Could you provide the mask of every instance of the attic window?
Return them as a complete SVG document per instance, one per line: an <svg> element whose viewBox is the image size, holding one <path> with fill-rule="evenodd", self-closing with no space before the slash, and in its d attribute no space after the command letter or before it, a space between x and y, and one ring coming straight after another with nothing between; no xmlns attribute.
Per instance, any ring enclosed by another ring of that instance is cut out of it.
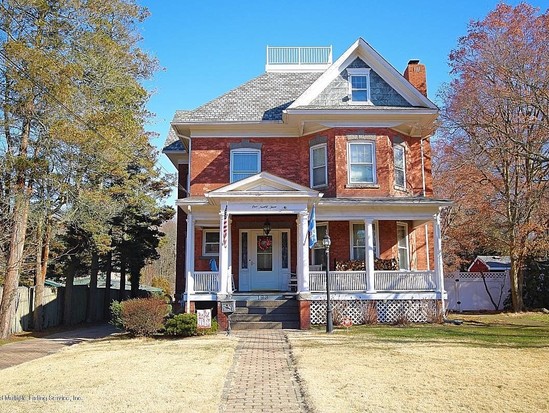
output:
<svg viewBox="0 0 549 413"><path fill-rule="evenodd" d="M370 68L348 68L347 70L349 77L349 87L350 103L355 104L371 104L370 97Z"/></svg>

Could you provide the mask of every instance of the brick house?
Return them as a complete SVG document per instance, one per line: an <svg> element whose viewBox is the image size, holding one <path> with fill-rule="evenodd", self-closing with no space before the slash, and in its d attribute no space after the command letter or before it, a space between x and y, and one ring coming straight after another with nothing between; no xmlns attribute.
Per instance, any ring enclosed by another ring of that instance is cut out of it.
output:
<svg viewBox="0 0 549 413"><path fill-rule="evenodd" d="M412 321L424 321L442 313L444 297L439 211L450 202L432 198L430 139L439 110L427 97L425 66L412 59L402 75L364 40L359 39L333 63L330 48L267 48L267 72L194 110L175 112L164 151L179 171L176 293L186 311L211 308L223 327L227 322L219 304L228 298L234 299L244 315L231 317L276 326L308 328L325 322L326 296L326 265L322 239L328 233L330 238L329 275L336 324L344 318L357 322L391 322L403 316ZM314 207L318 243L309 248L308 227Z"/></svg>

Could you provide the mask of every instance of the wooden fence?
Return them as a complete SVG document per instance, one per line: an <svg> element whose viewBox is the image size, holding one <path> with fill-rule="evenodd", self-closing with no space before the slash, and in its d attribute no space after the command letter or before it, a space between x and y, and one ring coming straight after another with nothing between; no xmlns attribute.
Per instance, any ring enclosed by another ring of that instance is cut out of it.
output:
<svg viewBox="0 0 549 413"><path fill-rule="evenodd" d="M18 287L16 299L16 310L11 322L10 333L18 333L24 331L28 331L32 329L32 325L34 306L34 287ZM64 287L55 288L46 286L44 290L43 309L43 328L59 326L63 321L64 297L65 289ZM77 324L87 321L87 310L89 295L89 287L82 285L73 286L72 299L72 305L71 324ZM106 288L97 288L95 314L89 319L92 321L100 321L104 319L103 308ZM118 300L119 296L119 290L115 289L110 289L110 300ZM0 287L0 299L2 296L3 287Z"/></svg>
<svg viewBox="0 0 549 413"><path fill-rule="evenodd" d="M491 311L503 309L504 302L509 293L510 288L509 271L502 272L455 272L445 274L444 283L448 297L447 308L453 311Z"/></svg>

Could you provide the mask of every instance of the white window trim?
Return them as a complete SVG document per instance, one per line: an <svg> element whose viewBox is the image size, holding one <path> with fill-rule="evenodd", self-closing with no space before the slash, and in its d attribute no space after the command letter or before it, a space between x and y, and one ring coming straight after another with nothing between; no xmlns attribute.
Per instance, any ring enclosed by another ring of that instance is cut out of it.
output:
<svg viewBox="0 0 549 413"><path fill-rule="evenodd" d="M406 148L404 145L400 144L396 144L393 148L393 164L395 172L394 175L395 180L394 183L395 188L403 190L406 190L406 163L407 165L406 158ZM403 169L404 183L403 185L399 185L396 181L396 169L397 171L395 160L395 150L397 150L397 148L402 149L403 153Z"/></svg>
<svg viewBox="0 0 549 413"><path fill-rule="evenodd" d="M235 153L253 153L257 154L257 173L261 172L261 150L252 148L239 148L237 149L232 149L230 152L230 181L231 183L235 182L233 178L233 170L234 162L233 158Z"/></svg>
<svg viewBox="0 0 549 413"><path fill-rule="evenodd" d="M397 260L399 264L399 268L400 266L400 250L401 248L399 244L398 235L398 227L400 227L404 228L405 232L406 249L407 263L408 268L403 270L407 272L410 268L410 258L409 241L409 237L408 224L405 222L397 222L397 241L398 255Z"/></svg>
<svg viewBox="0 0 549 413"><path fill-rule="evenodd" d="M219 253L210 253L212 252L207 253L206 250L206 243L207 245L206 238L206 234L209 233L215 233L219 234L219 229L215 229L211 228L213 229L203 229L202 240L202 252L203 256L219 256Z"/></svg>
<svg viewBox="0 0 549 413"><path fill-rule="evenodd" d="M353 229L353 225L357 224L358 225L365 225L364 221L350 221L349 229L350 251L350 255L351 260L355 260L354 255L354 242L353 235L354 237ZM374 234L375 242L374 256L379 258L379 240L378 221L373 221L372 225L373 225Z"/></svg>
<svg viewBox="0 0 549 413"><path fill-rule="evenodd" d="M327 144L323 143L318 145L312 146L310 149L310 188L328 187L328 167L327 148ZM318 185L314 185L313 178L314 174L313 173L313 151L320 148L324 148L324 174L325 184Z"/></svg>
<svg viewBox="0 0 549 413"><path fill-rule="evenodd" d="M376 168L377 170L376 161L376 146L375 141L369 140L352 140L347 142L347 167L348 177L347 181L349 185L377 185L377 177ZM351 182L351 146L356 144L368 144L372 145L372 154L373 154L372 158L373 178L372 182Z"/></svg>
<svg viewBox="0 0 549 413"><path fill-rule="evenodd" d="M371 68L347 68L348 78L349 103L355 105L372 105L371 98L370 72ZM366 87L367 95L367 101L353 101L352 96L352 76L366 76L367 80L367 89Z"/></svg>

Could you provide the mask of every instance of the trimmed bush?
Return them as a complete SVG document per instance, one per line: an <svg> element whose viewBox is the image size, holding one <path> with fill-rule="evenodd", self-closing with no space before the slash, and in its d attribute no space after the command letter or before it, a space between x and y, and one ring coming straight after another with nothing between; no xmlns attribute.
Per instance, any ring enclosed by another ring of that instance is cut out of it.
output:
<svg viewBox="0 0 549 413"><path fill-rule="evenodd" d="M197 318L196 314L185 313L176 315L166 321L165 328L166 334L176 336L187 337L214 333L218 331L218 325L216 321L212 319L212 325L210 329L197 329Z"/></svg>
<svg viewBox="0 0 549 413"><path fill-rule="evenodd" d="M122 306L120 302L118 301L113 301L110 305L110 309L111 317L110 324L111 324L118 328L122 329L124 328L121 317Z"/></svg>
<svg viewBox="0 0 549 413"><path fill-rule="evenodd" d="M164 328L164 320L169 311L169 307L163 299L155 298L139 298L125 301L121 303L121 312L120 317L125 330L137 336L150 336Z"/></svg>

